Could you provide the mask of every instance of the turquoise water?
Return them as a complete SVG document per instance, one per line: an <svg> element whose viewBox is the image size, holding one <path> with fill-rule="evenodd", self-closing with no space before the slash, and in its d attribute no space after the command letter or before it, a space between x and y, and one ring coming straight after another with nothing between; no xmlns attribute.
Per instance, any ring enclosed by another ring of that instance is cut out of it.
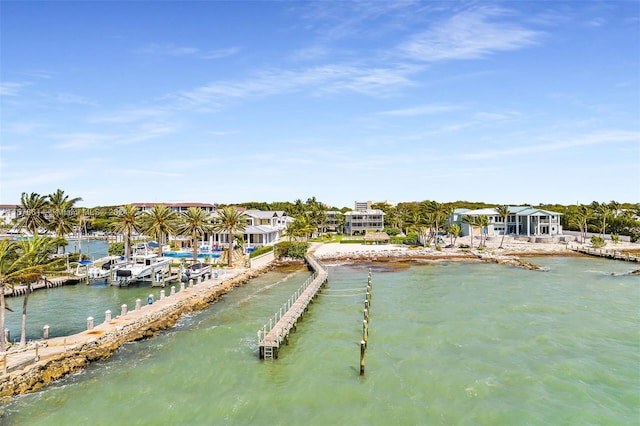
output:
<svg viewBox="0 0 640 426"><path fill-rule="evenodd" d="M108 255L108 251L109 243L104 240L90 240L86 241L84 240L79 243L78 240L71 240L65 248L65 251L71 253L77 253L81 252L83 254L83 258L93 260L98 259L104 257Z"/></svg>
<svg viewBox="0 0 640 426"><path fill-rule="evenodd" d="M329 286L322 291L277 361L259 361L256 332L308 276L307 271L283 270L263 275L231 293L209 309L182 319L178 326L154 338L124 346L115 356L38 393L16 398L3 407L2 424L82 425L87 424L195 425L224 424L294 425L567 424L637 424L640 417L640 282L636 276L611 276L629 271L638 265L596 259L543 257L528 260L551 269L545 273L483 263L459 263L330 265ZM373 272L373 294L365 376L359 376L359 342L362 337L362 313L367 274L370 265Z"/></svg>
<svg viewBox="0 0 640 426"><path fill-rule="evenodd" d="M165 252L164 251L163 256L167 257L182 258L191 258L193 257L193 253L189 252ZM219 253L198 253L197 256L199 258L218 258L222 255Z"/></svg>

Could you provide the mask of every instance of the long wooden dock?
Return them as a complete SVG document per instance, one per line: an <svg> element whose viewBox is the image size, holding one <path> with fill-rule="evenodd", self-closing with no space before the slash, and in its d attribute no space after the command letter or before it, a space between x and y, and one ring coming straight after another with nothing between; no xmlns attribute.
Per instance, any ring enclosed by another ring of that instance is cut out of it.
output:
<svg viewBox="0 0 640 426"><path fill-rule="evenodd" d="M302 318L308 307L322 287L327 281L328 274L326 268L312 255L308 255L304 258L314 271L314 272L296 292L287 301L273 317L269 319L269 323L264 325L262 329L258 331L259 351L260 359L277 359L280 347L282 343L288 343L289 333L295 329L298 321Z"/></svg>
<svg viewBox="0 0 640 426"><path fill-rule="evenodd" d="M571 250L581 253L593 256L603 257L615 260L619 260L633 262L640 262L640 257L629 253L624 253L619 251L613 250L608 250L585 247L578 247L576 248L570 247Z"/></svg>

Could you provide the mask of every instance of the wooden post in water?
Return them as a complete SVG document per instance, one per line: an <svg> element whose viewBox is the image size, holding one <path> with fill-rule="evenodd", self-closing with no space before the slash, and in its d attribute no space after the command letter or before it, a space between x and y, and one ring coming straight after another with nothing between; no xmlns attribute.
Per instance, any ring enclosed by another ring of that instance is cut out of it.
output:
<svg viewBox="0 0 640 426"><path fill-rule="evenodd" d="M49 339L49 333L50 329L49 325L45 325L43 328L43 339Z"/></svg>
<svg viewBox="0 0 640 426"><path fill-rule="evenodd" d="M364 375L365 365L365 350L366 344L363 340L360 343L360 376Z"/></svg>
<svg viewBox="0 0 640 426"><path fill-rule="evenodd" d="M363 320L363 340L365 343L365 348L366 348L368 340L368 325L367 320Z"/></svg>

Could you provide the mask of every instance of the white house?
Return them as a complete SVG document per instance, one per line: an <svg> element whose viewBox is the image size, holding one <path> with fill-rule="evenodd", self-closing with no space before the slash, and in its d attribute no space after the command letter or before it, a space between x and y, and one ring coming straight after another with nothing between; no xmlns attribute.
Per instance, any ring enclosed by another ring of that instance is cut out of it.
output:
<svg viewBox="0 0 640 426"><path fill-rule="evenodd" d="M384 228L384 213L382 210L372 209L367 210L344 212L345 224L345 233L352 235L357 232L362 232L364 233L372 231L382 231Z"/></svg>
<svg viewBox="0 0 640 426"><path fill-rule="evenodd" d="M148 211L155 206L160 205L164 205L168 207L173 212L180 213L186 211L190 207L197 207L209 213L213 213L216 208L214 204L206 203L196 203L174 202L170 202L166 203L131 203L132 206L137 207L142 211Z"/></svg>
<svg viewBox="0 0 640 426"><path fill-rule="evenodd" d="M18 210L19 206L11 204L0 204L0 224L12 224L14 220L18 215Z"/></svg>
<svg viewBox="0 0 640 426"><path fill-rule="evenodd" d="M494 208L488 208L475 210L463 209L456 209L452 215L451 222L459 225L462 230L462 236L470 235L470 226L462 222L463 216L467 215L472 217L487 216L489 219L489 225L486 231L486 235L491 236L503 235L548 236L555 236L562 235L562 228L560 220L561 213L541 209L529 206L509 206L509 214L505 223L503 219ZM479 231L474 231L474 235L479 235Z"/></svg>

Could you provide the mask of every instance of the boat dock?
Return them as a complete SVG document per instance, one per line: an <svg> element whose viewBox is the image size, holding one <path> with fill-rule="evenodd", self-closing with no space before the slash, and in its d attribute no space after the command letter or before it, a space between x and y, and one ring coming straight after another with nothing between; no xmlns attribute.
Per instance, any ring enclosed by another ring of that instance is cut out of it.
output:
<svg viewBox="0 0 640 426"><path fill-rule="evenodd" d="M55 278L47 278L31 284L30 287L32 292L39 289L59 287L64 285L71 280L69 277L59 277ZM20 296L25 295L28 290L28 285L16 285L14 286L6 286L4 290L5 294L5 297Z"/></svg>
<svg viewBox="0 0 640 426"><path fill-rule="evenodd" d="M303 315L308 309L308 307L322 287L327 281L328 274L326 268L312 255L307 255L305 259L314 272L305 282L287 301L273 317L269 319L269 323L264 325L262 329L258 331L259 351L260 359L277 359L280 347L282 343L288 343L289 333L296 328L297 322L302 319Z"/></svg>
<svg viewBox="0 0 640 426"><path fill-rule="evenodd" d="M609 250L593 248L585 247L568 247L573 251L593 256L602 257L615 260L619 260L633 262L640 262L640 256L630 254L614 250Z"/></svg>

